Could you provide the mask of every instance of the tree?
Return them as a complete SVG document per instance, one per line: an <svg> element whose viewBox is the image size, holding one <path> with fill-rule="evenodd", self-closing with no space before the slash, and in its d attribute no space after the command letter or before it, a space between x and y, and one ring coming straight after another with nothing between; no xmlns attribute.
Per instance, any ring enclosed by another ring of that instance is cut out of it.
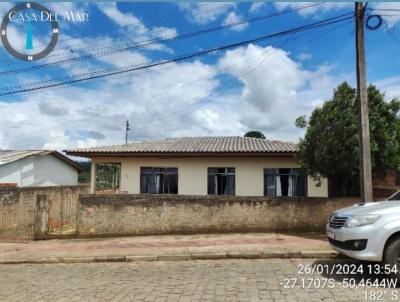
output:
<svg viewBox="0 0 400 302"><path fill-rule="evenodd" d="M321 108L316 108L312 113L308 121L303 115L296 120L296 127L306 128L305 137L299 141L299 160L309 174L315 177L321 176L326 177L335 185L336 190L335 195L340 196L355 195L359 193L359 146L358 123L358 109L356 99L356 90L344 82L335 89L331 100L325 102ZM385 103L384 94L371 84L368 88L369 111L371 138L371 152L373 176L378 177L384 176L390 170L399 170L400 164L400 119L398 115L400 108L400 102L397 98Z"/></svg>
<svg viewBox="0 0 400 302"><path fill-rule="evenodd" d="M262 139L266 139L265 135L262 132L258 131L251 131L247 132L244 136L245 137L249 137Z"/></svg>
<svg viewBox="0 0 400 302"><path fill-rule="evenodd" d="M299 116L295 121L295 124L297 127L302 129L307 127L307 120L305 115L301 115L303 116Z"/></svg>
<svg viewBox="0 0 400 302"><path fill-rule="evenodd" d="M78 183L90 183L91 173L91 162L89 161L75 161L76 163L82 167L82 172L79 173L78 178Z"/></svg>

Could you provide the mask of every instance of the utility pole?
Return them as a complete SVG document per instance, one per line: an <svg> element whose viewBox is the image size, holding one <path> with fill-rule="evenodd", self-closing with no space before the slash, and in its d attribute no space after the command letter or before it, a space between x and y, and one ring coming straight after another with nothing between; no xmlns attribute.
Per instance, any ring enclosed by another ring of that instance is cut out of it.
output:
<svg viewBox="0 0 400 302"><path fill-rule="evenodd" d="M131 130L130 125L128 119L126 122L125 141L126 146L128 143L128 131Z"/></svg>
<svg viewBox="0 0 400 302"><path fill-rule="evenodd" d="M368 104L368 100L366 80L365 57L364 32L364 13L365 9L362 2L355 2L356 34L356 45L357 93L357 98L359 114L359 126L360 168L360 195L362 203L373 201L372 178L371 163L370 131L369 126Z"/></svg>

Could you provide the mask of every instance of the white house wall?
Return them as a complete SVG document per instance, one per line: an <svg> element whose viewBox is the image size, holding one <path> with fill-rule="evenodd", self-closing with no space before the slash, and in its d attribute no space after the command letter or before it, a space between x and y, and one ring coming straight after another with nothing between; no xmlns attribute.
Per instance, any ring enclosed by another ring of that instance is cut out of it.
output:
<svg viewBox="0 0 400 302"><path fill-rule="evenodd" d="M70 185L77 185L78 181L78 174L77 170L54 156L49 154L47 155L36 156L16 161L8 164L0 165L0 183L17 183L20 187L31 186L47 186Z"/></svg>
<svg viewBox="0 0 400 302"><path fill-rule="evenodd" d="M295 158L289 157L192 157L172 158L150 157L98 157L92 159L92 178L91 189L94 193L95 175L95 162L109 162L121 164L121 190L129 193L136 194L140 194L140 171L141 167L163 167L178 168L178 194L183 195L207 195L207 191L208 167L234 167L236 176L235 185L236 196L264 196L264 168L298 168L299 166ZM327 182L324 178L320 187L316 186L315 182L309 176L308 181L308 196L319 197L328 197L328 192Z"/></svg>

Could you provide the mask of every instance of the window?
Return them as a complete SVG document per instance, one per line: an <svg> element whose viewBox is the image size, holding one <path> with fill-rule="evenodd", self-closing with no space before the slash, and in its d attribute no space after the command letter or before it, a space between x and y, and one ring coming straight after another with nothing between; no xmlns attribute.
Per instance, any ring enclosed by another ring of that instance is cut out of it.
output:
<svg viewBox="0 0 400 302"><path fill-rule="evenodd" d="M111 190L115 190L119 189L120 185L120 169L121 165L118 163L96 163L96 181L95 185L96 191Z"/></svg>
<svg viewBox="0 0 400 302"><path fill-rule="evenodd" d="M140 178L141 193L160 194L178 194L178 168L162 168L142 167L141 170L141 180Z"/></svg>
<svg viewBox="0 0 400 302"><path fill-rule="evenodd" d="M264 169L264 195L272 197L287 196L306 196L306 180L307 178L305 174L303 169L291 169L286 168L282 169Z"/></svg>
<svg viewBox="0 0 400 302"><path fill-rule="evenodd" d="M208 168L208 195L235 195L235 168Z"/></svg>

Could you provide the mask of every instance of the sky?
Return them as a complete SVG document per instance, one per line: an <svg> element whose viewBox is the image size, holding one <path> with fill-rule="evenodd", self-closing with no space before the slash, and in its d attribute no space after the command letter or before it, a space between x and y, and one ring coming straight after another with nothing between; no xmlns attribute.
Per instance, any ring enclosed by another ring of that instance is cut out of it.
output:
<svg viewBox="0 0 400 302"><path fill-rule="evenodd" d="M125 142L125 121L130 121L129 141L137 141L187 136L240 136L251 130L261 130L268 139L297 142L305 133L294 126L295 119L301 115L309 116L314 109L330 98L335 87L345 80L355 87L354 22L350 20L337 24L208 55L161 66L63 86L13 95L0 96L0 149L62 149L120 144ZM59 19L60 33L56 48L46 58L33 62L24 62L13 57L0 45L0 93L11 86L33 87L35 82L74 77L86 73L162 61L186 54L251 39L301 26L353 11L353 3L338 2L326 3L254 22L232 26L202 35L123 51L114 51L153 39L162 39L285 11L309 4L298 2L250 2L232 3L228 2L96 3L44 2L46 7L62 16L67 12L86 13L89 20L80 22L68 22ZM400 96L400 34L399 29L400 11L370 11L370 14L383 14L384 24L377 30L365 30L366 46L367 80L386 93L387 100ZM18 22L7 27L7 36L14 48L24 50L27 33ZM45 48L50 38L46 25L34 26L33 37L34 51ZM370 4L371 9L400 8L400 3L380 3ZM53 64L45 68L36 66L91 55L90 59ZM0 3L0 17L15 5L11 3Z"/></svg>

